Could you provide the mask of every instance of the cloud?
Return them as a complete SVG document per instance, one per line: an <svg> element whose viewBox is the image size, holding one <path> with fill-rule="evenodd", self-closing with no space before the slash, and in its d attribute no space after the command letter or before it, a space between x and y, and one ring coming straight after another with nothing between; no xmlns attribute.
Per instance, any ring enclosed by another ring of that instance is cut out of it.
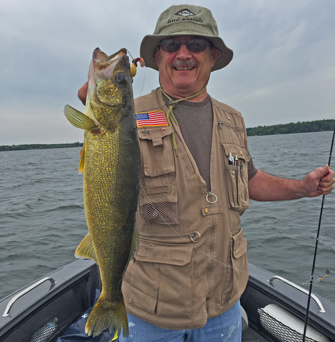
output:
<svg viewBox="0 0 335 342"><path fill-rule="evenodd" d="M169 0L164 6L159 2L146 0L138 1L125 0L121 2L79 0L50 2L39 0L13 0L2 2L0 13L0 34L1 44L0 57L1 87L0 98L2 119L7 124L0 127L0 144L47 142L53 143L78 141L81 133L64 121L63 108L66 103L83 110L77 97L78 88L86 81L88 68L94 48L98 46L109 55L122 47L126 47L134 57L138 57L140 43L144 35L152 33L159 15L163 10L174 2ZM266 0L224 0L220 1L208 0L205 5L202 1L191 1L198 5L204 5L211 9L218 24L221 36L227 45L234 50L234 59L228 67L212 74L208 90L212 96L242 111L249 126L312 120L333 116L334 101L334 59L335 23L332 16L335 9L335 3L331 0L312 1ZM134 96L147 93L158 86L158 75L155 70L140 70L134 81ZM35 127L44 127L34 132Z"/></svg>

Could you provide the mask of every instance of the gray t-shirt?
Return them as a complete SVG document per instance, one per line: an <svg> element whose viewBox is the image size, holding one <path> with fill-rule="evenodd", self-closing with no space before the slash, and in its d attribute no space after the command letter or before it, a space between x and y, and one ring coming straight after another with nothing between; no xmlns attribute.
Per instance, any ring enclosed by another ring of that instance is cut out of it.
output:
<svg viewBox="0 0 335 342"><path fill-rule="evenodd" d="M212 138L213 122L213 113L212 106L209 96L203 102L196 102L182 101L176 104L173 112L177 120L185 142L195 161L201 175L206 182L208 191L210 191L210 162ZM248 174L249 180L258 172L254 165L251 158L248 164ZM167 104L168 106L169 101L167 99Z"/></svg>

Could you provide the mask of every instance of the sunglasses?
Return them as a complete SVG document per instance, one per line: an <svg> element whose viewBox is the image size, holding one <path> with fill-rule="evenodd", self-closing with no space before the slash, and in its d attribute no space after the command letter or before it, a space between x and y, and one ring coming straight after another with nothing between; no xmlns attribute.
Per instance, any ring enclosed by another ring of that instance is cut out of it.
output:
<svg viewBox="0 0 335 342"><path fill-rule="evenodd" d="M185 44L188 50L195 53L202 52L209 46L212 47L212 44L202 39L192 39L190 40L186 43L182 43L176 40L171 38L166 38L168 39L163 39L158 45L164 52L168 52L171 53L176 52L180 49L182 44Z"/></svg>

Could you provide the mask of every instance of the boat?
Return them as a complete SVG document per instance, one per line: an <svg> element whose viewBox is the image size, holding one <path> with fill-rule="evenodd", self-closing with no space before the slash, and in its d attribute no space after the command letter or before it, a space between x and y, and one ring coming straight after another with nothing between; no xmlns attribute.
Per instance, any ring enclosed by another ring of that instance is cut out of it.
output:
<svg viewBox="0 0 335 342"><path fill-rule="evenodd" d="M0 301L0 342L55 342L75 320L93 305L96 289L101 289L101 283L98 268L94 261L87 259L79 259L58 269L7 296ZM241 308L243 327L243 342L259 341L286 342L302 341L308 293L306 290L284 278L249 263L249 280L245 291L241 298ZM335 342L335 304L320 296L312 294L309 316L309 323L305 341ZM41 337L43 331L45 336Z"/></svg>

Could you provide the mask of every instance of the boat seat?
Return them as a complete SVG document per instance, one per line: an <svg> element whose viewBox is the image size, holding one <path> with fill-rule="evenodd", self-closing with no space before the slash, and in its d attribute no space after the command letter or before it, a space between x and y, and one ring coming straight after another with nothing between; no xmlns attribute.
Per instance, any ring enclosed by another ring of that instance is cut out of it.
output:
<svg viewBox="0 0 335 342"><path fill-rule="evenodd" d="M258 312L260 315L260 320L261 324L265 330L282 342L295 341L301 341L302 339L304 327L304 321L293 314L287 310L275 304L270 304L258 310ZM327 337L317 330L309 325L308 324L306 335L306 341L311 342L331 342Z"/></svg>

